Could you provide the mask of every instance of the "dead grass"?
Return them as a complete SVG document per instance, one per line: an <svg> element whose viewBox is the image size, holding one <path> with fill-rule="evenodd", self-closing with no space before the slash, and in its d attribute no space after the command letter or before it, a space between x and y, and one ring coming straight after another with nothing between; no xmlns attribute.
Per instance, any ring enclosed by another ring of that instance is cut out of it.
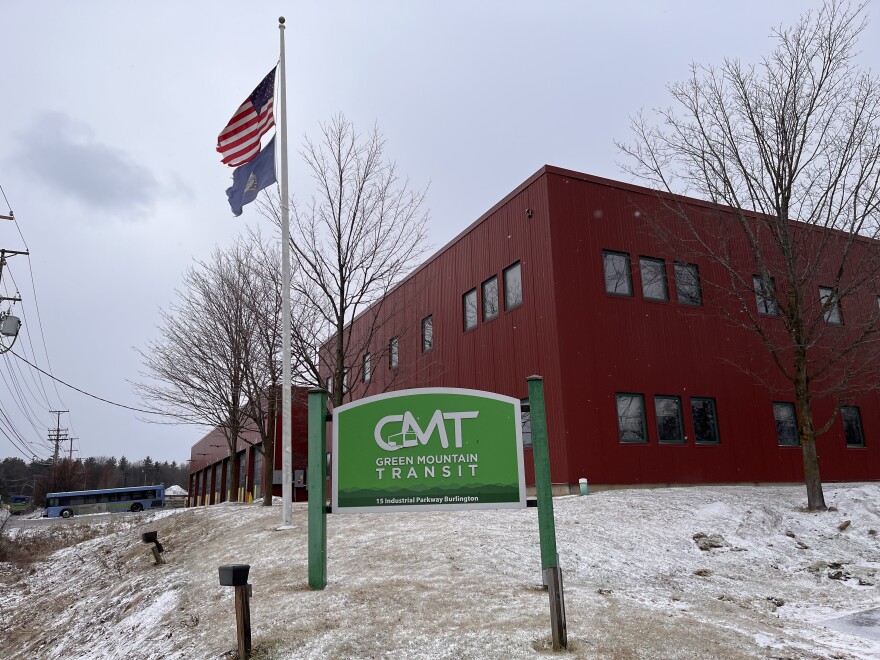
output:
<svg viewBox="0 0 880 660"><path fill-rule="evenodd" d="M106 530L87 524L73 524L52 526L51 530L45 528L39 528L32 530L19 530L13 535L5 524L11 519L7 518L0 527L0 562L9 562L20 568L26 568L45 559L56 551L76 545L107 533Z"/></svg>

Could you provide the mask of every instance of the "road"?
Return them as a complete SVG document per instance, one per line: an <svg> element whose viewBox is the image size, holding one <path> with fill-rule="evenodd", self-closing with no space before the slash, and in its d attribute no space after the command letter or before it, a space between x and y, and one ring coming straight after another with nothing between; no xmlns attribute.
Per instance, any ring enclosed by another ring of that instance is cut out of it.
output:
<svg viewBox="0 0 880 660"><path fill-rule="evenodd" d="M112 516L115 519L125 519L131 517L143 515L140 513L132 513L128 512L116 513L105 513L78 515L68 519L40 517L38 513L33 513L22 515L10 516L8 511L2 510L0 513L0 525L8 529L18 529L41 526L52 525L60 525L69 524L75 521L77 522L98 521L108 520L108 516ZM8 517L8 522L2 522Z"/></svg>

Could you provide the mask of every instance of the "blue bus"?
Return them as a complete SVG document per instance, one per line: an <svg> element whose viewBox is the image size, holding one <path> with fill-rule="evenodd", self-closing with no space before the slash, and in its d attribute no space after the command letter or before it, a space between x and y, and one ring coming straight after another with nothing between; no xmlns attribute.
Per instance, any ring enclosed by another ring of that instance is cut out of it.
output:
<svg viewBox="0 0 880 660"><path fill-rule="evenodd" d="M67 518L76 515L110 512L139 512L149 508L163 507L165 502L165 485L146 485L133 487L51 493L47 493L44 517L59 517Z"/></svg>

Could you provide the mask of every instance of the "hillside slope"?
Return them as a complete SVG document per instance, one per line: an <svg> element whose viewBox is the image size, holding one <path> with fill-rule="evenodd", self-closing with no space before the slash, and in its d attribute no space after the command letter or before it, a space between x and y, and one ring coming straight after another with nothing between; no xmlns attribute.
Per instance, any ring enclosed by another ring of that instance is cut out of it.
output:
<svg viewBox="0 0 880 660"><path fill-rule="evenodd" d="M190 660L236 657L232 589L219 586L217 566L226 563L251 563L254 658L529 658L550 653L548 596L541 588L536 510L333 515L328 518L328 587L316 593L307 587L307 513L304 505L294 505L292 528L278 531L281 508L231 504L193 509L27 523L6 532L19 540L86 528L99 536L59 550L47 560L20 567L0 563L0 625L4 658L174 658ZM880 658L880 639L834 631L826 621L880 605L877 583L880 561L880 483L827 486L825 499L838 510L818 514L803 511L803 487L718 487L613 491L554 499L560 562L564 572L570 656L597 658ZM156 567L139 533L155 528L169 563Z"/></svg>

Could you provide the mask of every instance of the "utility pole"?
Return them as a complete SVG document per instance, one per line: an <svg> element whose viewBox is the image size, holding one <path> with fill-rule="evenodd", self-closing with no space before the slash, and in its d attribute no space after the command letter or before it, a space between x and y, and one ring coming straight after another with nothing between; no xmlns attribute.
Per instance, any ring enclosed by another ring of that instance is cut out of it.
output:
<svg viewBox="0 0 880 660"><path fill-rule="evenodd" d="M60 414L69 413L69 410L50 410L50 414L56 414L56 429L48 429L49 435L49 441L54 443L53 460L53 468L57 464L59 456L59 446L62 441L67 440L67 433L68 429L62 429L60 426ZM72 456L72 443L71 445L71 458Z"/></svg>
<svg viewBox="0 0 880 660"><path fill-rule="evenodd" d="M6 264L6 256L29 255L29 251L19 251L0 249L0 281L2 281L2 274L3 268ZM17 295L13 297L8 297L0 296L0 302L4 301L21 302L21 297ZM0 215L0 218L7 218L9 217Z"/></svg>
<svg viewBox="0 0 880 660"><path fill-rule="evenodd" d="M75 437L69 437L69 459L72 460L72 456L74 451L73 446L73 441L79 439Z"/></svg>
<svg viewBox="0 0 880 660"><path fill-rule="evenodd" d="M15 342L19 332L21 324L20 319L12 315L11 308L4 311L0 311L0 338L5 337L11 337L11 343L7 345L0 344L0 353L4 353L9 350ZM2 277L3 269L6 264L6 256L29 255L27 251L19 251L0 249L0 282L2 282ZM21 302L21 296L17 295L10 297L0 295L0 302L10 302L12 303ZM9 216L4 216L0 215L0 218L13 220L11 211Z"/></svg>

